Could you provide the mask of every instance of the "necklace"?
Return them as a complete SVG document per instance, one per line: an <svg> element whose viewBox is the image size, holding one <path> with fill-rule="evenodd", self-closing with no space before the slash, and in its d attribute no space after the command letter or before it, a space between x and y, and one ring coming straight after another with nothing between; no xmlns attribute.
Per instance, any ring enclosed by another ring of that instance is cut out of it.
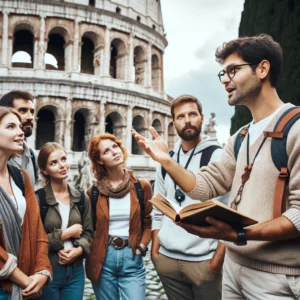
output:
<svg viewBox="0 0 300 300"><path fill-rule="evenodd" d="M248 131L247 140L247 152L246 156L247 160L247 164L244 168L244 172L241 177L241 185L238 190L237 194L234 199L231 203L231 208L237 210L237 207L240 202L241 202L243 190L245 183L249 180L253 166L258 155L267 138L265 136L259 147L255 155L251 164L248 162L250 161L249 156L249 151L250 145L249 147L250 135Z"/></svg>

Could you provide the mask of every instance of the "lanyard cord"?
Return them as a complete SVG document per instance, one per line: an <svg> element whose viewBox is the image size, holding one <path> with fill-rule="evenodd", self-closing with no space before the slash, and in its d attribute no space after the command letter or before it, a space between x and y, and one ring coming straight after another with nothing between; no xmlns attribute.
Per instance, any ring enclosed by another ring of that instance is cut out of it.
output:
<svg viewBox="0 0 300 300"><path fill-rule="evenodd" d="M264 137L264 138L259 147L257 151L251 164L251 168L253 166L256 159L259 153L267 138L268 137ZM250 139L250 135L248 132L247 141L247 164L249 167L249 147L250 149L249 143Z"/></svg>
<svg viewBox="0 0 300 300"><path fill-rule="evenodd" d="M184 168L187 169L188 166L194 154L196 147L197 146L195 146L192 151L186 164ZM182 145L181 145L178 152L177 157L177 162L179 165L180 159L180 152L182 148ZM176 187L177 185L174 180L174 187L176 191Z"/></svg>

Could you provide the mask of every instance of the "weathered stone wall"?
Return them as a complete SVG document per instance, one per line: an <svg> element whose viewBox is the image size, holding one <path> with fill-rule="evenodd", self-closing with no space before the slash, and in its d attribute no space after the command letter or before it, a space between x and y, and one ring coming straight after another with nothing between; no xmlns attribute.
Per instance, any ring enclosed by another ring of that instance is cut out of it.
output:
<svg viewBox="0 0 300 300"><path fill-rule="evenodd" d="M283 47L283 69L278 84L277 90L280 98L285 102L290 102L296 105L300 105L300 1L296 0L245 0L244 9L241 20L239 31L239 36L250 36L264 33L269 34ZM248 109L244 107L237 107L235 114L232 119L231 133L233 134L236 130L251 120L251 115Z"/></svg>

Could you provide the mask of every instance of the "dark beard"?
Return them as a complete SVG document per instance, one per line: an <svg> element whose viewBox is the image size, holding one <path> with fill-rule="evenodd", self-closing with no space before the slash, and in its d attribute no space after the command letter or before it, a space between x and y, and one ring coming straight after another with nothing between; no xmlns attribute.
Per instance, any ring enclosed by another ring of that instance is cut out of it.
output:
<svg viewBox="0 0 300 300"><path fill-rule="evenodd" d="M25 122L22 125L22 131L24 132L24 136L27 137L31 136L32 135L33 127L33 123L29 121ZM25 126L30 126L32 127L25 128Z"/></svg>
<svg viewBox="0 0 300 300"><path fill-rule="evenodd" d="M198 128L195 126L188 124L180 131L177 130L177 132L181 139L185 141L190 141L196 139L200 134L202 129L202 125ZM187 129L193 129L194 131L194 133L186 133L185 130Z"/></svg>

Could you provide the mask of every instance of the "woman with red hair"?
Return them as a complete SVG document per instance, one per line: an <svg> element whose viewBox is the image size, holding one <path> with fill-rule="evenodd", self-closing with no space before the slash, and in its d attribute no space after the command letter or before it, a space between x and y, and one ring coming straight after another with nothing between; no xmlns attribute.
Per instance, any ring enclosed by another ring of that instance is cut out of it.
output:
<svg viewBox="0 0 300 300"><path fill-rule="evenodd" d="M86 270L87 276L92 282L96 298L101 300L122 299L138 300L145 299L145 281L146 273L142 258L146 253L148 244L151 238L151 215L152 207L149 201L152 195L150 183L145 180L137 180L131 171L124 168L127 156L127 152L122 143L113 135L105 133L92 137L88 150L88 154L92 164L92 170L97 180L96 184L88 189L87 193L92 202L95 227L95 233L90 254L86 261Z"/></svg>

